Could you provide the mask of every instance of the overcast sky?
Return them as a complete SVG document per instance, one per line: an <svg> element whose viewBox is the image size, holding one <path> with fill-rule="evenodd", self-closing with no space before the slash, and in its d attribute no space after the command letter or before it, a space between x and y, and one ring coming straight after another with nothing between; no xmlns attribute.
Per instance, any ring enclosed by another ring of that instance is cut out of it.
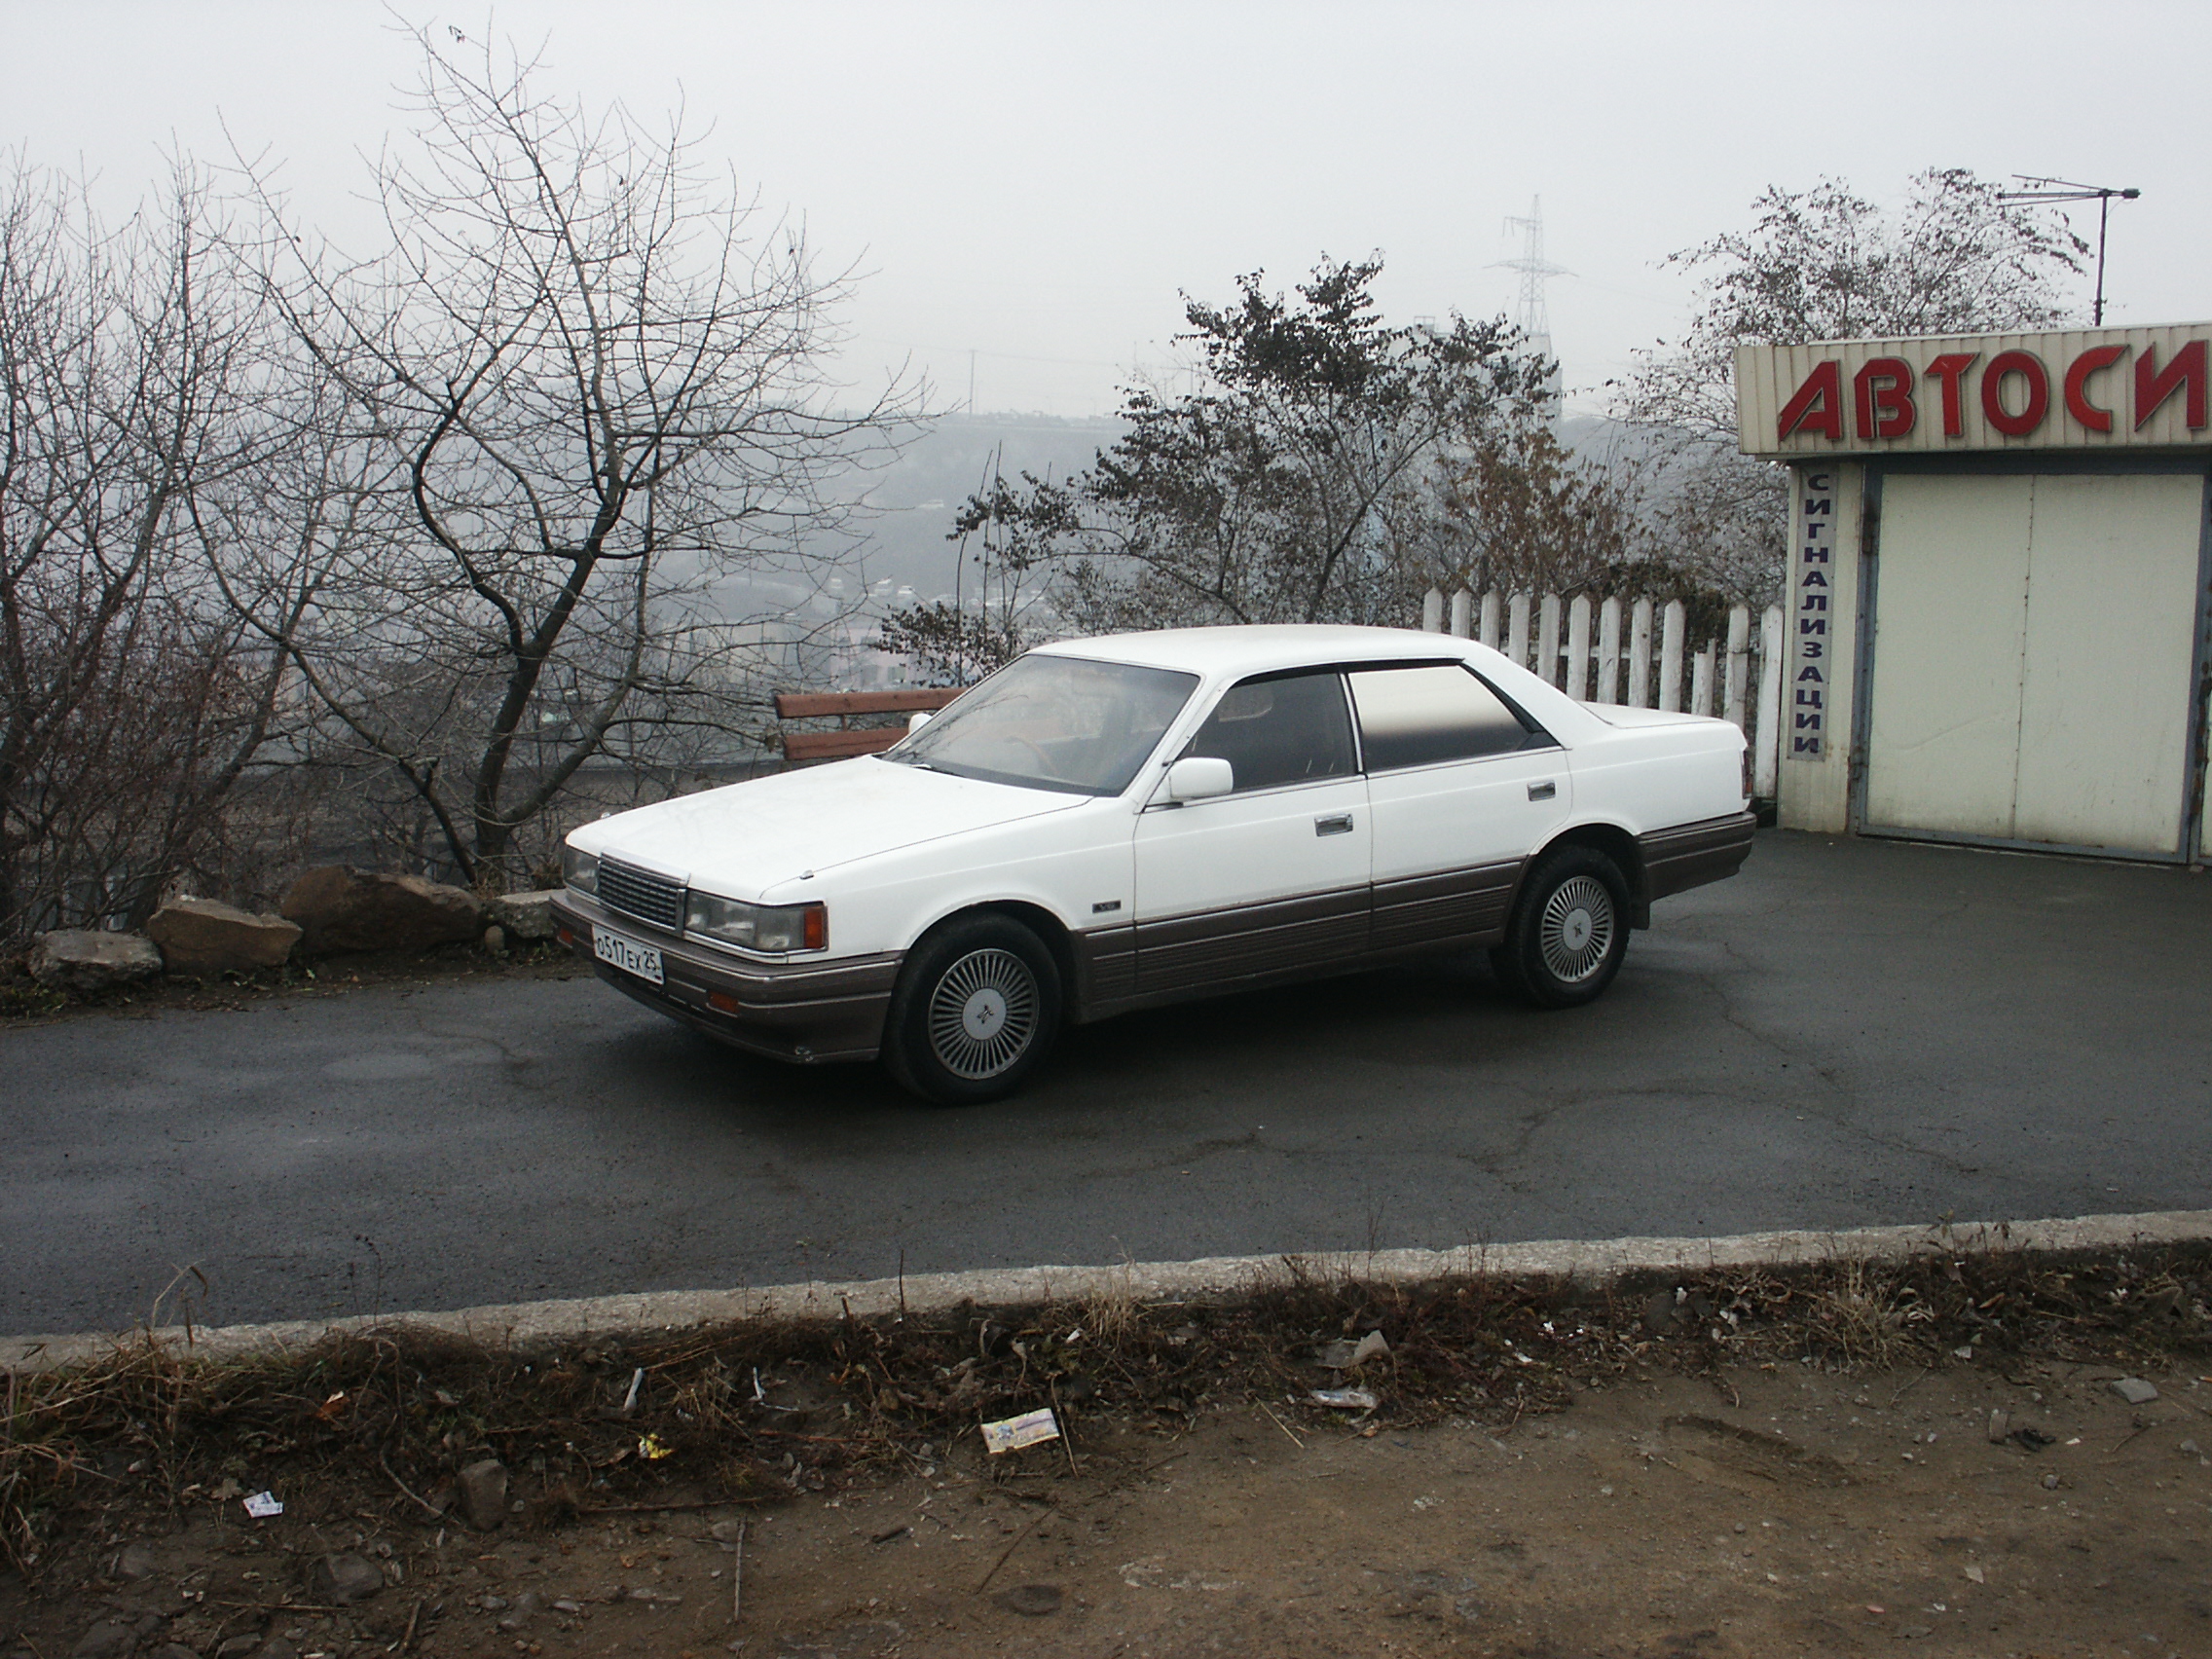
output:
<svg viewBox="0 0 2212 1659"><path fill-rule="evenodd" d="M1569 270L1546 290L1572 408L1597 409L1635 350L1682 331L1692 290L1663 256L1749 220L1748 203L1767 183L1803 188L1825 172L1887 201L1911 173L1936 164L2141 188L2143 199L2113 209L2107 322L2194 321L2212 313L2212 150L2203 92L2212 6L2190 4L1664 4L1056 3L999 4L507 0L495 11L400 6L404 18L542 49L541 89L653 115L679 102L772 210L803 217L819 253L865 274L848 317L855 378L908 358L948 405L967 400L972 351L977 407L1076 416L1108 412L1133 368L1168 362L1182 291L1217 300L1255 268L1285 287L1321 256L1382 255L1382 298L1392 319L1512 312L1520 240L1503 223L1541 196L1547 257ZM280 159L297 206L341 236L358 225L359 156L401 123L392 87L413 77L416 51L382 5L344 0L217 4L176 0L0 0L6 63L0 144L97 175L109 205L128 205L159 170L165 145L219 159L225 134Z"/></svg>

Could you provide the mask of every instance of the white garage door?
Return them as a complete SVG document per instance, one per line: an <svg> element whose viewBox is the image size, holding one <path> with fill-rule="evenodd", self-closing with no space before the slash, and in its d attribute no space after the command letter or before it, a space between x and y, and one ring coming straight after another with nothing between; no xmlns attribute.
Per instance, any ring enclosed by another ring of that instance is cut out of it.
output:
<svg viewBox="0 0 2212 1659"><path fill-rule="evenodd" d="M1876 581L1865 830L2172 856L2180 850L2189 766L2204 484L2201 475L1984 476L1892 474L1883 481Z"/></svg>

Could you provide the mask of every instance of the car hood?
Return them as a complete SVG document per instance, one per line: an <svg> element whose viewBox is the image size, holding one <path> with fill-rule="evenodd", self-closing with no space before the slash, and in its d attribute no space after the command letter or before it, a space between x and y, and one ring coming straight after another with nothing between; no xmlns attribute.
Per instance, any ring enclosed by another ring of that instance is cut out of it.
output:
<svg viewBox="0 0 2212 1659"><path fill-rule="evenodd" d="M750 901L809 871L820 874L851 862L967 832L1071 809L1088 796L971 780L869 756L756 779L624 812L579 828L569 839L582 852L630 860L725 897Z"/></svg>

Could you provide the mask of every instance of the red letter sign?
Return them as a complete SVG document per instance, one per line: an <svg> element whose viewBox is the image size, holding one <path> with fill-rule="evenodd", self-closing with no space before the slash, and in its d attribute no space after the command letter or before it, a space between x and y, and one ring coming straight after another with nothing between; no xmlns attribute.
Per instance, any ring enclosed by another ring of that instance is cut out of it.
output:
<svg viewBox="0 0 2212 1659"><path fill-rule="evenodd" d="M2123 346L2109 346L2090 350L2081 354L2070 366L2064 379L2064 398L2069 413L2086 429L2108 433L2113 427L2113 415L2110 410L2091 403L2087 395L2087 382L2090 376L2112 366L2126 354L2127 348Z"/></svg>
<svg viewBox="0 0 2212 1659"><path fill-rule="evenodd" d="M1927 378L1940 383L1942 402L1942 434L1948 438L1960 437L1964 433L1962 389L1964 373L1978 358L1979 352L1953 352L1938 355L1928 363L1925 372Z"/></svg>
<svg viewBox="0 0 2212 1659"><path fill-rule="evenodd" d="M1782 410L1779 419L1780 438L1786 440L1801 427L1824 434L1832 441L1841 441L1844 435L1839 363L1831 359L1818 364Z"/></svg>
<svg viewBox="0 0 2212 1659"><path fill-rule="evenodd" d="M1905 360L1896 357L1871 357L1854 376L1857 437L1863 439L1902 437L1912 432L1917 412L1910 391L1913 382L1913 370Z"/></svg>
<svg viewBox="0 0 2212 1659"><path fill-rule="evenodd" d="M2203 430L2207 424L2207 353L2206 341L2191 341L2176 351L2162 372L2155 369L2155 353L2147 349L2137 360L2135 375L2135 428L2139 431L2176 388L2186 383L2185 424L2190 431Z"/></svg>
<svg viewBox="0 0 2212 1659"><path fill-rule="evenodd" d="M2039 358L2026 350L2012 350L1995 355L1981 379L1981 399L1986 420L1998 431L2009 436L2026 436L2039 425L2047 411L2049 390L2046 370ZM2007 411L2001 394L2006 378L2016 374L2025 382L2028 396L2018 415Z"/></svg>

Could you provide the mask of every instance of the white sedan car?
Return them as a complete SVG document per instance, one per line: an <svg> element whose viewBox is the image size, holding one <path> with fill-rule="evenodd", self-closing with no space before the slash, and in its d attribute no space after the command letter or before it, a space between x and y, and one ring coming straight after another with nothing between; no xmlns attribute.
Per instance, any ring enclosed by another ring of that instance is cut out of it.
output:
<svg viewBox="0 0 2212 1659"><path fill-rule="evenodd" d="M880 1057L903 1087L936 1103L977 1102L1013 1092L1042 1064L1061 1026L1173 1001L1360 969L1414 953L1486 945L1501 980L1542 1008L1581 1005L1604 991L1654 900L1736 872L1752 842L1744 736L1716 719L1580 704L1484 645L1426 633L1316 626L1193 629L1069 641L1032 650L967 692L886 753L746 782L603 818L568 837L561 935L610 983L656 1010L740 1048L800 1063Z"/></svg>

